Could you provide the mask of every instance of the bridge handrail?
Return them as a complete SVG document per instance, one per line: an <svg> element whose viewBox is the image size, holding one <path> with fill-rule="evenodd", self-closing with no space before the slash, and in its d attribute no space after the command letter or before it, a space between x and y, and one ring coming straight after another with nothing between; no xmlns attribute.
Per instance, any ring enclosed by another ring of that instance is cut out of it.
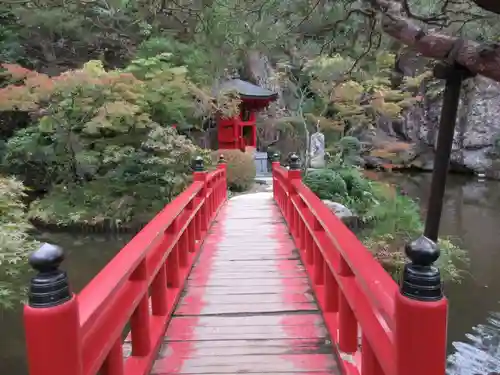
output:
<svg viewBox="0 0 500 375"><path fill-rule="evenodd" d="M84 339L88 331L87 325L94 323L99 316L105 314L101 308L109 299L113 298L117 291L129 278L138 265L159 242L162 234L183 211L198 194L204 186L203 182L194 181L188 188L162 209L158 215L152 220L123 247L119 252L82 290L78 295L80 310L80 321L83 329ZM201 206L202 201L194 208L193 213L197 212Z"/></svg>
<svg viewBox="0 0 500 375"><path fill-rule="evenodd" d="M400 293L398 286L374 257L334 213L302 182L300 170L283 168L278 162L273 162L273 193L278 206L283 213L310 278L332 339L338 348L344 373L350 375L444 375L446 364L446 347L447 299L436 301L422 301L411 299Z"/></svg>
<svg viewBox="0 0 500 375"><path fill-rule="evenodd" d="M349 266L360 285L369 296L374 309L381 313L388 326L393 329L394 302L395 296L398 291L398 286L391 277L365 247L354 234L307 186L303 184L301 180L293 180L292 184L297 193L324 230L330 241L332 241L336 249ZM345 251L348 247L351 251ZM306 222L306 225L310 226L310 224ZM331 255L323 254L331 257ZM338 268L334 271L338 272ZM335 263L333 262L330 267Z"/></svg>
<svg viewBox="0 0 500 375"><path fill-rule="evenodd" d="M30 375L96 375L145 375L149 373L168 322L179 297L185 280L210 224L227 197L226 166L222 163L218 165L217 170L205 172L201 161L193 175L193 182L161 211L123 248L80 293L61 305L44 307L26 305L24 313ZM132 352L125 361L123 358L123 332L129 322ZM49 331L53 336L47 337Z"/></svg>

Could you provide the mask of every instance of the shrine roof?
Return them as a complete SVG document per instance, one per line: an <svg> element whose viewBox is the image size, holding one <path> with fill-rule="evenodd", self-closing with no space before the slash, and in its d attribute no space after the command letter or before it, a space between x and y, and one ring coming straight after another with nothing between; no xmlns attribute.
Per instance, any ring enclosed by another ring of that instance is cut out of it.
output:
<svg viewBox="0 0 500 375"><path fill-rule="evenodd" d="M253 84L249 82L238 79L232 79L222 83L216 90L217 92L233 90L237 91L242 99L261 99L274 100L277 98L278 94L269 90Z"/></svg>

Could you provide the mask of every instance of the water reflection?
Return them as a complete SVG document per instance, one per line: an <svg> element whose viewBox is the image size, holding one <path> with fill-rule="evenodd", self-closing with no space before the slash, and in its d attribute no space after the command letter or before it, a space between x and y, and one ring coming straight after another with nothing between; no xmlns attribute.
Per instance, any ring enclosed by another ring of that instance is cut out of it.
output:
<svg viewBox="0 0 500 375"><path fill-rule="evenodd" d="M131 237L126 236L118 237L109 237L92 235L86 236L77 236L62 234L39 233L39 240L58 244L65 249L66 259L63 264L63 268L67 270L72 288L77 292L83 288L109 261L116 253ZM22 323L22 308L10 311L0 311L0 374L17 375L27 374L23 328Z"/></svg>
<svg viewBox="0 0 500 375"><path fill-rule="evenodd" d="M459 244L468 250L470 261L469 272L461 284L447 285L445 292L450 301L450 307L448 333L448 368L447 375L500 375L500 279L498 275L498 261L496 255L500 254L500 182L490 181L482 182L462 176L451 175L446 190L441 228L441 233L455 237ZM424 212L429 194L431 176L427 175L386 177L399 185L413 197L419 198Z"/></svg>
<svg viewBox="0 0 500 375"><path fill-rule="evenodd" d="M455 352L448 357L448 369L447 374L454 375L485 374L497 374L500 369L500 313L494 312L487 318L487 323L478 325L472 328L472 332L465 335L468 339L467 343L457 341L452 344L454 348Z"/></svg>

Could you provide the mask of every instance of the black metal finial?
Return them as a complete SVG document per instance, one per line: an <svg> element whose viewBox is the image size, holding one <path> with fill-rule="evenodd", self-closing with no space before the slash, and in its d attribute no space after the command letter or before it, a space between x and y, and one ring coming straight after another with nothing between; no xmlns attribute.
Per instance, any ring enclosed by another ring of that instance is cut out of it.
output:
<svg viewBox="0 0 500 375"><path fill-rule="evenodd" d="M226 162L226 161L223 154L220 154L219 157L218 164L225 164Z"/></svg>
<svg viewBox="0 0 500 375"><path fill-rule="evenodd" d="M45 243L36 251L30 255L29 262L32 268L39 272L37 275L31 279L28 301L30 307L39 308L45 308L57 306L71 299L71 293L66 272L59 269L60 265L64 259L64 253L61 247L47 243Z"/></svg>
<svg viewBox="0 0 500 375"><path fill-rule="evenodd" d="M274 162L278 162L280 159L280 154L278 152L274 152L274 154L272 156L272 161Z"/></svg>
<svg viewBox="0 0 500 375"><path fill-rule="evenodd" d="M300 169L300 160L299 156L295 153L293 153L289 158L289 162L290 170L296 170Z"/></svg>
<svg viewBox="0 0 500 375"><path fill-rule="evenodd" d="M204 166L204 162L202 157L201 156L197 156L193 161L193 170L196 172L202 172L205 170Z"/></svg>
<svg viewBox="0 0 500 375"><path fill-rule="evenodd" d="M404 295L410 298L422 301L435 301L443 298L442 284L439 269L432 264L439 258L440 251L436 243L430 239L422 235L418 239L405 246L405 252L411 262L405 265L400 288L400 292Z"/></svg>

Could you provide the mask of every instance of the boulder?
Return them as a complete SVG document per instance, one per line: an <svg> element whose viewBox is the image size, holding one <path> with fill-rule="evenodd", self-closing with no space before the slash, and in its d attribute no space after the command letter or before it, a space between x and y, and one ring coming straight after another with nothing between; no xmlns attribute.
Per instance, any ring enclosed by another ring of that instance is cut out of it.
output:
<svg viewBox="0 0 500 375"><path fill-rule="evenodd" d="M328 200L322 200L323 203L343 222L349 229L355 233L361 229L361 222L360 218L347 207L339 203Z"/></svg>

